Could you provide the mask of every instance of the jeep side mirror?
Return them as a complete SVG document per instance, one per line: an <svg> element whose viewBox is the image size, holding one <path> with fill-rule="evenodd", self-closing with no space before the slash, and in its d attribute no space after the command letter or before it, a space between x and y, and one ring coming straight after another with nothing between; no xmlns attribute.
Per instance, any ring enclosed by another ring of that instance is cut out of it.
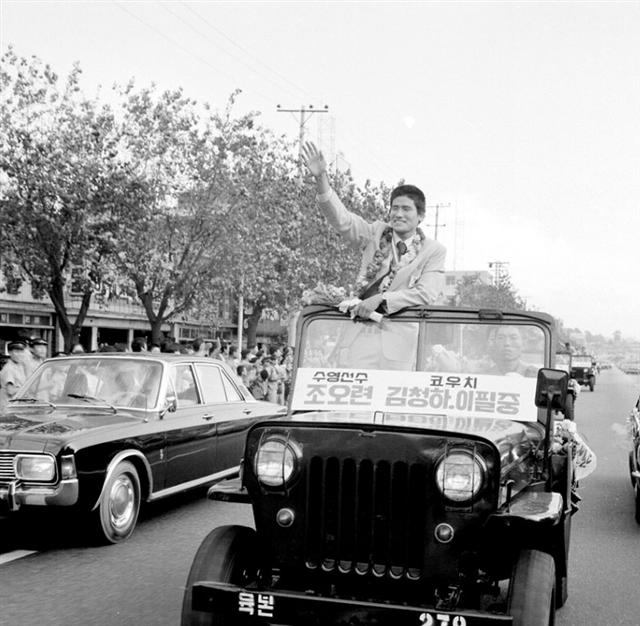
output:
<svg viewBox="0 0 640 626"><path fill-rule="evenodd" d="M566 400L568 386L569 376L566 371L547 368L540 368L538 373L535 397L535 403L538 408L549 408L564 411Z"/></svg>

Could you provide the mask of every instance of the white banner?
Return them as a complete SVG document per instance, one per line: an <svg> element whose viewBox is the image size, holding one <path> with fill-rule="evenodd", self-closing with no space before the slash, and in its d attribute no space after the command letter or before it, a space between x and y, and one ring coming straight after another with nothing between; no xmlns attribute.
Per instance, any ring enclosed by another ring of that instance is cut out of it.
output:
<svg viewBox="0 0 640 626"><path fill-rule="evenodd" d="M514 375L500 376L464 373L366 370L327 368L299 368L296 373L296 380L292 398L292 410L371 411L381 411L391 413L425 413L456 416L497 417L521 421L537 421L537 410L534 400L537 379Z"/></svg>

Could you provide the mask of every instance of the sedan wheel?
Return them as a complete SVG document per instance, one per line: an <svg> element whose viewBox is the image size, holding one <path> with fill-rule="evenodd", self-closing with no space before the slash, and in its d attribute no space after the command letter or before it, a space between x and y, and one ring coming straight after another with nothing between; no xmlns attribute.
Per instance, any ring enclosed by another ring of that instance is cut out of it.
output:
<svg viewBox="0 0 640 626"><path fill-rule="evenodd" d="M119 463L105 485L96 513L96 529L100 538L109 543L117 543L125 540L132 534L136 524L140 507L141 497L140 482L136 468L128 460Z"/></svg>

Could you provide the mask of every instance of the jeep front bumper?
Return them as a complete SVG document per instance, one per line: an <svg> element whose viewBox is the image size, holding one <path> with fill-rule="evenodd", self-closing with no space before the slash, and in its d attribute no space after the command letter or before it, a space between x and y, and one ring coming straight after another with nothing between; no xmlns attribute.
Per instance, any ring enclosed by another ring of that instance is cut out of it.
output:
<svg viewBox="0 0 640 626"><path fill-rule="evenodd" d="M49 486L45 485L31 485L19 480L14 480L8 483L0 484L0 505L12 512L19 510L22 505L49 506L70 506L76 503L78 499L78 479L73 479L61 480L58 484Z"/></svg>
<svg viewBox="0 0 640 626"><path fill-rule="evenodd" d="M359 625L395 626L399 623L432 626L478 626L488 624L513 624L513 618L507 615L467 610L448 611L399 604L359 601L351 598L324 597L301 592L278 590L259 590L249 589L230 584L201 581L192 586L192 607L194 611L214 612L228 616L233 624L241 625L275 623L285 625L292 625L308 623L328 624L343 623L339 620L356 619Z"/></svg>

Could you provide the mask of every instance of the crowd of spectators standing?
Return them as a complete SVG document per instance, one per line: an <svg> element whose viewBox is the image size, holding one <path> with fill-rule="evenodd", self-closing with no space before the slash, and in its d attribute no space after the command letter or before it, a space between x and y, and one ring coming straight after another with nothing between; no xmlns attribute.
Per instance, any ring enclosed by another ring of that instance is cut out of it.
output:
<svg viewBox="0 0 640 626"><path fill-rule="evenodd" d="M130 347L125 344L101 344L97 352L158 352L196 355L220 360L226 362L239 379L249 390L256 399L282 404L286 404L289 394L293 360L293 348L286 346L257 344L241 350L236 345L226 342L198 338L190 344L182 344L171 338L166 339L159 344L148 344L144 337L135 337ZM2 408L17 391L31 373L48 355L48 344L44 339L36 337L28 339L19 339L7 343L6 348L7 359L0 369L0 408ZM75 344L70 353L82 353L84 349L81 344ZM52 356L64 356L64 352L59 352Z"/></svg>

